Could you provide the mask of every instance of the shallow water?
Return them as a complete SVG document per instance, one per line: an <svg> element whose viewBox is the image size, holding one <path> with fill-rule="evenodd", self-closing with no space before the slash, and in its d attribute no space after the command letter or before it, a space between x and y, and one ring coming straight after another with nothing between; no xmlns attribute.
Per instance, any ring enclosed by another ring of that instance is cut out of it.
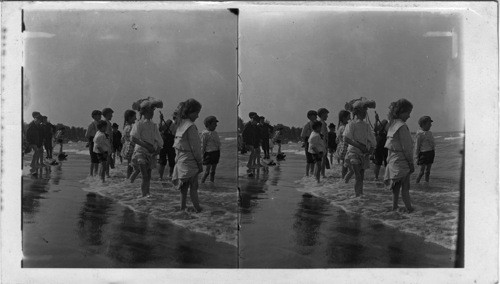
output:
<svg viewBox="0 0 500 284"><path fill-rule="evenodd" d="M202 189L200 195L205 212L201 214L176 212L179 201L179 193L155 180L153 194L157 192L156 198L150 200L138 199L140 183L140 178L132 185L124 183L121 176L124 165L118 164L116 169L111 172L112 177L104 188L99 180L88 178L88 155L83 142L64 146L69 160L52 168L51 173L44 173L38 178L30 177L27 165L31 156L24 156L22 213L23 235L23 267L161 267L185 267L226 268L237 267L236 226L237 196L233 184L232 192L224 191L223 186L229 187L228 182L230 173L220 175L214 187Z"/></svg>
<svg viewBox="0 0 500 284"><path fill-rule="evenodd" d="M241 195L241 206L240 263L242 267L410 267L453 267L457 229L460 167L461 159L459 152L463 139L438 139L436 163L428 185L412 183L411 197L416 210L413 214L388 211L392 206L392 194L381 182L375 181L371 171L367 170L363 198L354 198L353 181L347 184L340 180L340 167L335 164L327 173L328 178L318 183L313 179L304 177L305 167L303 150L299 144L291 143L282 147L288 158L274 167L260 168L257 176L250 178L246 176L245 167L247 156L240 156L239 168Z"/></svg>

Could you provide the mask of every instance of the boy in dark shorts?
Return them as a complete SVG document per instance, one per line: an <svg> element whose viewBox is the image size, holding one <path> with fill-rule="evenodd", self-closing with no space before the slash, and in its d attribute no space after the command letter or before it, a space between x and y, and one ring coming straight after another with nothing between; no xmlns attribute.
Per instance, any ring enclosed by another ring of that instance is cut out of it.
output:
<svg viewBox="0 0 500 284"><path fill-rule="evenodd" d="M388 149L384 147L387 139L387 132L386 128L388 123L388 121L384 119L381 122L377 113L375 113L375 118L376 120L374 129L376 140L376 145L374 153L372 157L372 160L375 165L374 170L375 180L378 180L379 178L380 169L382 165L387 166Z"/></svg>
<svg viewBox="0 0 500 284"><path fill-rule="evenodd" d="M108 125L106 121L99 121L97 124L97 128L98 130L93 140L94 144L94 151L97 155L98 159L101 164L100 175L102 182L106 181L105 180L107 162L109 155L110 150L111 152L111 144L105 133Z"/></svg>
<svg viewBox="0 0 500 284"><path fill-rule="evenodd" d="M168 158L169 172L169 177L173 176L172 175L175 164L175 158L176 154L173 145L175 141L175 125L173 121L169 119L165 121L162 113L160 111L160 124L159 128L163 141L163 146L159 154L159 161L158 159L159 165L158 170L161 181L164 175L165 168L167 164L167 160ZM173 119L176 120L176 116L174 113Z"/></svg>
<svg viewBox="0 0 500 284"><path fill-rule="evenodd" d="M122 147L122 143L121 141L122 135L120 131L118 129L119 125L115 123L113 123L112 126L112 130L113 152L112 156L113 162L114 164L115 162L116 156L117 154L120 159L120 163L123 163L123 160L121 154Z"/></svg>
<svg viewBox="0 0 500 284"><path fill-rule="evenodd" d="M335 130L335 124L331 123L330 123L328 127L329 128L328 137L327 142L328 140L328 151L330 155L330 161L329 159L330 165L333 165L333 154L336 152L337 146L336 140L337 136Z"/></svg>
<svg viewBox="0 0 500 284"><path fill-rule="evenodd" d="M42 126L44 137L44 147L46 151L46 158L48 159L52 159L53 145L52 143L54 130L54 126L49 122L48 121L47 116L42 116Z"/></svg>
<svg viewBox="0 0 500 284"><path fill-rule="evenodd" d="M311 110L307 112L307 117L309 120L304 126L302 129L301 136L304 142L305 153L306 157L306 176L309 176L309 173L314 175L314 166L315 162L312 156L313 155L309 153L309 145L308 140L312 132L312 125L316 120L317 122L317 113L315 110Z"/></svg>
<svg viewBox="0 0 500 284"><path fill-rule="evenodd" d="M205 172L201 180L203 184L210 174L210 181L214 182L215 171L220 158L220 140L218 135L215 130L217 126L218 121L215 116L209 116L204 120L204 124L206 128L201 134L202 149L203 157L203 165L205 165Z"/></svg>
<svg viewBox="0 0 500 284"><path fill-rule="evenodd" d="M321 136L322 121L315 121L312 125L313 132L311 134L308 141L309 146L308 151L311 155L314 160L315 164L315 177L318 183L320 182L321 167L326 149L325 141Z"/></svg>
<svg viewBox="0 0 500 284"><path fill-rule="evenodd" d="M421 129L416 133L415 146L414 156L417 161L417 165L420 165L420 172L416 180L418 184L425 173L425 181L429 182L430 173L432 165L434 161L435 153L435 144L432 132L430 130L433 120L428 116L424 116L419 119L418 123Z"/></svg>

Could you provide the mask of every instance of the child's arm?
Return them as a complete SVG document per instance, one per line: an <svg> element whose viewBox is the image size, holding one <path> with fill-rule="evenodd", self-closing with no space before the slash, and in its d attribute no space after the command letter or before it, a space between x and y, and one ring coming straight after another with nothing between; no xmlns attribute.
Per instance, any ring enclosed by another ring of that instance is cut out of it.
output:
<svg viewBox="0 0 500 284"><path fill-rule="evenodd" d="M401 127L400 127L396 133L399 137L400 142L402 147L403 153L409 165L411 174L414 170L413 149L413 141L409 130L407 126L405 125Z"/></svg>
<svg viewBox="0 0 500 284"><path fill-rule="evenodd" d="M344 140L346 143L351 145L359 149L364 153L367 153L369 150L364 144L349 138L344 136Z"/></svg>
<svg viewBox="0 0 500 284"><path fill-rule="evenodd" d="M206 149L208 138L208 136L206 132L203 132L201 135L201 151L203 155L206 151Z"/></svg>

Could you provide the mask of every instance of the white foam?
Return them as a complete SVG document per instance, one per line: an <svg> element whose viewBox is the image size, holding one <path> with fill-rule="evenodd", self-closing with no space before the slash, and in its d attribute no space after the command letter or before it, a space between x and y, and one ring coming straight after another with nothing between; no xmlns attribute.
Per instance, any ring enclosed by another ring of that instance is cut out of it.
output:
<svg viewBox="0 0 500 284"><path fill-rule="evenodd" d="M238 139L235 137L227 137L229 138L224 138L224 140L228 141L232 141Z"/></svg>

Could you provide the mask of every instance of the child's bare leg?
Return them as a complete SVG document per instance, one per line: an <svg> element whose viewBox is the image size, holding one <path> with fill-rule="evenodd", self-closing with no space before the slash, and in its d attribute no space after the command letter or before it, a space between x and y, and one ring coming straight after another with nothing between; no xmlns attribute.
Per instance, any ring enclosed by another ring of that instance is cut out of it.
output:
<svg viewBox="0 0 500 284"><path fill-rule="evenodd" d="M142 163L140 166L140 171L142 175L142 180L141 187L142 195L143 197L148 195L149 193L150 182L151 174L151 169L148 168L148 165L143 165Z"/></svg>
<svg viewBox="0 0 500 284"><path fill-rule="evenodd" d="M191 181L190 186L190 195L191 201L197 212L201 212L202 210L202 209L199 204L198 193L198 189L199 185L198 184L198 180L197 175L195 179L194 177Z"/></svg>
<svg viewBox="0 0 500 284"><path fill-rule="evenodd" d="M348 166L347 168L344 164L344 161L341 160L342 168L342 179L344 179L348 171Z"/></svg>
<svg viewBox="0 0 500 284"><path fill-rule="evenodd" d="M213 164L211 169L210 172L210 181L213 182L214 182L216 169L217 168L217 164Z"/></svg>
<svg viewBox="0 0 500 284"><path fill-rule="evenodd" d="M419 183L421 179L424 175L425 171L425 165L421 165L420 167L420 171L417 177L416 182L417 183Z"/></svg>
<svg viewBox="0 0 500 284"><path fill-rule="evenodd" d="M166 165L164 165L160 164L158 168L158 171L160 180L164 179L163 178L164 173Z"/></svg>
<svg viewBox="0 0 500 284"><path fill-rule="evenodd" d="M362 195L363 193L363 186L364 170L362 169L360 164L353 164L352 167L355 177L355 181L354 186L355 194L357 197ZM346 179L347 181L347 176Z"/></svg>
<svg viewBox="0 0 500 284"><path fill-rule="evenodd" d="M208 176L209 176L211 168L212 165L208 164L207 166L206 164L205 171L201 180L202 183L204 183Z"/></svg>
<svg viewBox="0 0 500 284"><path fill-rule="evenodd" d="M314 168L315 168L314 171L315 174L314 174L317 181L318 182L320 182L321 166L322 161L317 161Z"/></svg>
<svg viewBox="0 0 500 284"><path fill-rule="evenodd" d="M396 181L398 182L392 181L391 187L393 194L393 205L392 209L395 210L397 210L399 206L398 205L399 194L401 185L401 181Z"/></svg>
<svg viewBox="0 0 500 284"><path fill-rule="evenodd" d="M379 178L379 176L381 165L377 165L377 163L374 167L374 171L375 179L378 180Z"/></svg>
<svg viewBox="0 0 500 284"><path fill-rule="evenodd" d="M310 163L306 163L306 176L309 176L310 168Z"/></svg>
<svg viewBox="0 0 500 284"><path fill-rule="evenodd" d="M428 164L426 165L425 174L425 181L428 182L429 182L430 177L430 173L432 165L433 164Z"/></svg>
<svg viewBox="0 0 500 284"><path fill-rule="evenodd" d="M352 177L355 173L352 165L351 165L347 167L348 170L346 174L344 180L345 178L345 183L348 183Z"/></svg>
<svg viewBox="0 0 500 284"><path fill-rule="evenodd" d="M127 164L127 178L128 180L131 176L133 171L133 168L130 163L130 159Z"/></svg>
<svg viewBox="0 0 500 284"><path fill-rule="evenodd" d="M402 180L401 184L401 188L402 198L406 208L409 211L407 212L412 212L413 210L413 206L412 208L411 201L409 192L410 186L410 176L409 174Z"/></svg>
<svg viewBox="0 0 500 284"><path fill-rule="evenodd" d="M321 176L324 177L325 177L326 164L326 160L327 154L324 154L321 162Z"/></svg>
<svg viewBox="0 0 500 284"><path fill-rule="evenodd" d="M131 184L132 183L133 183L137 177L140 172L141 172L140 167L139 169L135 168L134 169L134 170L130 177Z"/></svg>
<svg viewBox="0 0 500 284"><path fill-rule="evenodd" d="M185 210L186 208L187 192L189 187L189 183L187 182L185 182L181 184L181 189L180 187L181 195L181 210Z"/></svg>
<svg viewBox="0 0 500 284"><path fill-rule="evenodd" d="M104 182L105 180L105 174L106 162L104 161L102 162L101 163L100 176L102 181Z"/></svg>

